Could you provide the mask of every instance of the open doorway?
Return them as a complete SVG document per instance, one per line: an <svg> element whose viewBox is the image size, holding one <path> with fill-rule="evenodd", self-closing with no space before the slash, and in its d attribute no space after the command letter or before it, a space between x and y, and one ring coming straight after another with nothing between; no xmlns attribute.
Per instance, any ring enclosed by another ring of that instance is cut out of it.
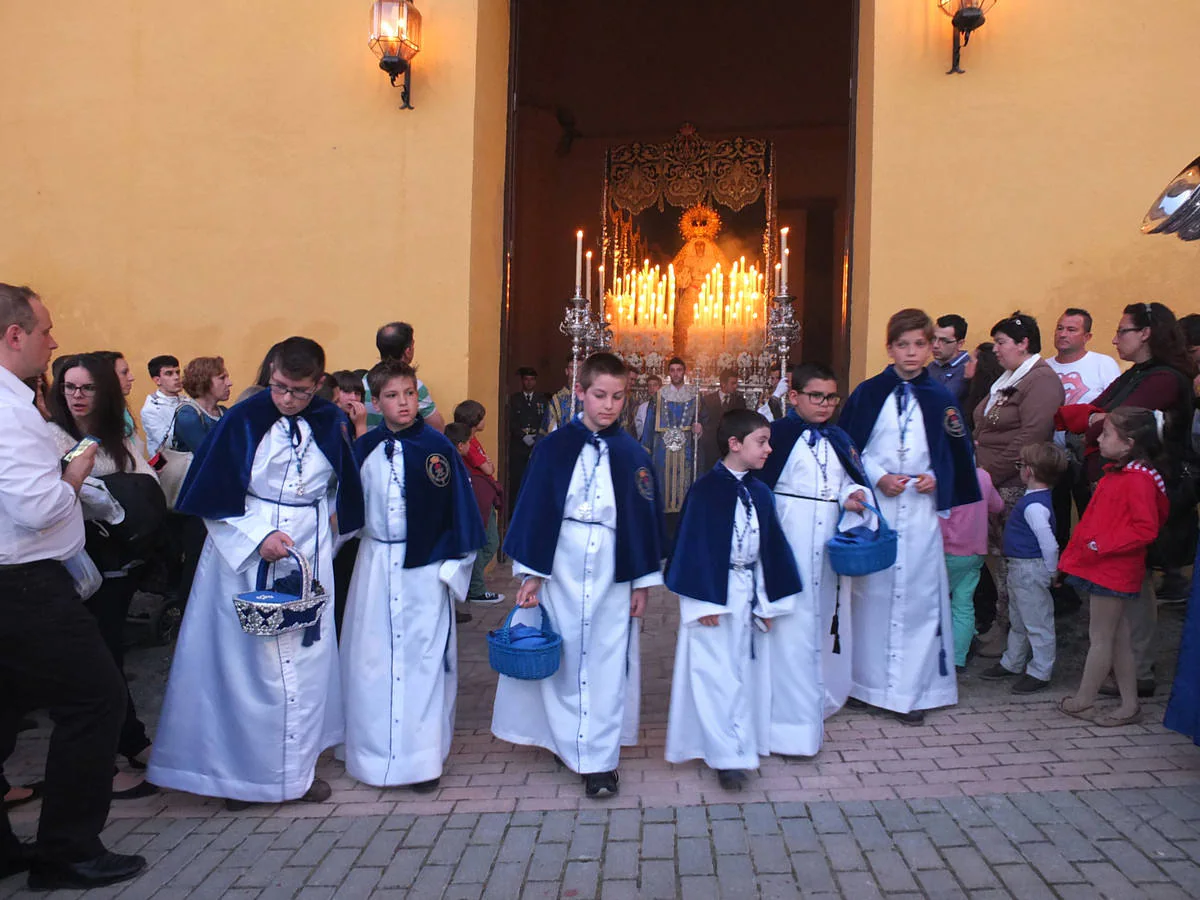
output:
<svg viewBox="0 0 1200 900"><path fill-rule="evenodd" d="M791 357L827 362L844 376L849 365L843 297L851 162L855 3L780 3L776 0L614 0L601 4L563 3L559 0L512 0L512 74L506 228L507 276L501 382L506 392L518 389L517 367L530 366L539 370L539 391L553 392L563 385L563 362L570 345L557 329L574 286L574 235L581 228L600 259L607 152L613 147L638 142L670 142L686 125L708 142L741 137L769 142L773 155L773 203L777 224L791 227L791 285L803 329L801 349Z"/></svg>

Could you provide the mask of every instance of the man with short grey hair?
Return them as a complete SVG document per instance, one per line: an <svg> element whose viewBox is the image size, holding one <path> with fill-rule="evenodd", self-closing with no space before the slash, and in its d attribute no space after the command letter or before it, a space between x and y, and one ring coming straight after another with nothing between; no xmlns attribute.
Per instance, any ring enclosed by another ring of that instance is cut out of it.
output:
<svg viewBox="0 0 1200 900"><path fill-rule="evenodd" d="M145 858L107 852L99 839L110 809L113 767L125 708L125 684L93 617L79 600L73 579L63 564L84 549L84 528L78 493L95 460L96 445L86 448L64 465L48 426L34 405L34 393L25 382L44 373L55 344L49 311L32 289L0 283L0 757L6 757L14 746L19 718L32 709L47 708L54 723L46 764L43 801L36 843L24 846L14 836L6 813L0 808L0 878L28 869L30 889L94 888L130 879L145 868Z"/></svg>

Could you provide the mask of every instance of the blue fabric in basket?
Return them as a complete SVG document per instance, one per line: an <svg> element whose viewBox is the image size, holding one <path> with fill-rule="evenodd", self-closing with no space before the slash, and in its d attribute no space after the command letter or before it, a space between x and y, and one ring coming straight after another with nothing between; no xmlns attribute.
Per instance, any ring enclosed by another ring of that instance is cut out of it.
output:
<svg viewBox="0 0 1200 900"><path fill-rule="evenodd" d="M548 636L539 629L523 624L519 624L509 627L509 642L511 646L526 649L534 649L549 646L552 642L553 636Z"/></svg>

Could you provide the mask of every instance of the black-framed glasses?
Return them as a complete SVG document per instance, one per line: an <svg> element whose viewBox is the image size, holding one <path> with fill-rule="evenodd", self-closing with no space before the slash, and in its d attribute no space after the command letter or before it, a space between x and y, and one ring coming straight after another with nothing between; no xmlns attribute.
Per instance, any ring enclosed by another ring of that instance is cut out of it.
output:
<svg viewBox="0 0 1200 900"><path fill-rule="evenodd" d="M960 339L949 337L933 337L933 344L944 345L952 345L962 343Z"/></svg>
<svg viewBox="0 0 1200 900"><path fill-rule="evenodd" d="M1115 334L1120 335L1131 332L1139 332L1146 329L1143 328L1133 327L1124 328L1118 327Z"/></svg>
<svg viewBox="0 0 1200 900"><path fill-rule="evenodd" d="M837 406L840 402L842 398L840 394L836 393L825 393L813 391L809 392L801 392L809 401L816 405L828 405Z"/></svg>
<svg viewBox="0 0 1200 900"><path fill-rule="evenodd" d="M290 396L300 400L311 399L315 394L315 389L310 389L294 388L273 382L269 384L270 391L277 396Z"/></svg>
<svg viewBox="0 0 1200 900"><path fill-rule="evenodd" d="M78 385L64 381L63 389L65 394L89 396L94 396L97 390L96 384L86 384Z"/></svg>

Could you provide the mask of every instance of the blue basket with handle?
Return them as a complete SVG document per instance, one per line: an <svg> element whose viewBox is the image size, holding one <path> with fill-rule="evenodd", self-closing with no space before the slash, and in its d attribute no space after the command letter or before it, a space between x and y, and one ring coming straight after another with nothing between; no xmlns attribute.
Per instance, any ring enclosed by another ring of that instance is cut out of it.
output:
<svg viewBox="0 0 1200 900"><path fill-rule="evenodd" d="M879 509L868 503L864 503L865 508L875 513L878 518L878 530L873 530L861 525L845 532L838 531L827 543L826 547L831 566L838 575L859 576L871 574L891 567L896 561L898 545L898 533L889 526ZM839 529L846 512L844 508L838 522Z"/></svg>
<svg viewBox="0 0 1200 900"><path fill-rule="evenodd" d="M523 680L540 680L553 675L560 666L562 647L562 637L553 629L546 606L540 603L541 617L540 629L522 624L512 625L513 617L521 607L516 607L509 613L501 627L487 633L490 667L499 674Z"/></svg>

